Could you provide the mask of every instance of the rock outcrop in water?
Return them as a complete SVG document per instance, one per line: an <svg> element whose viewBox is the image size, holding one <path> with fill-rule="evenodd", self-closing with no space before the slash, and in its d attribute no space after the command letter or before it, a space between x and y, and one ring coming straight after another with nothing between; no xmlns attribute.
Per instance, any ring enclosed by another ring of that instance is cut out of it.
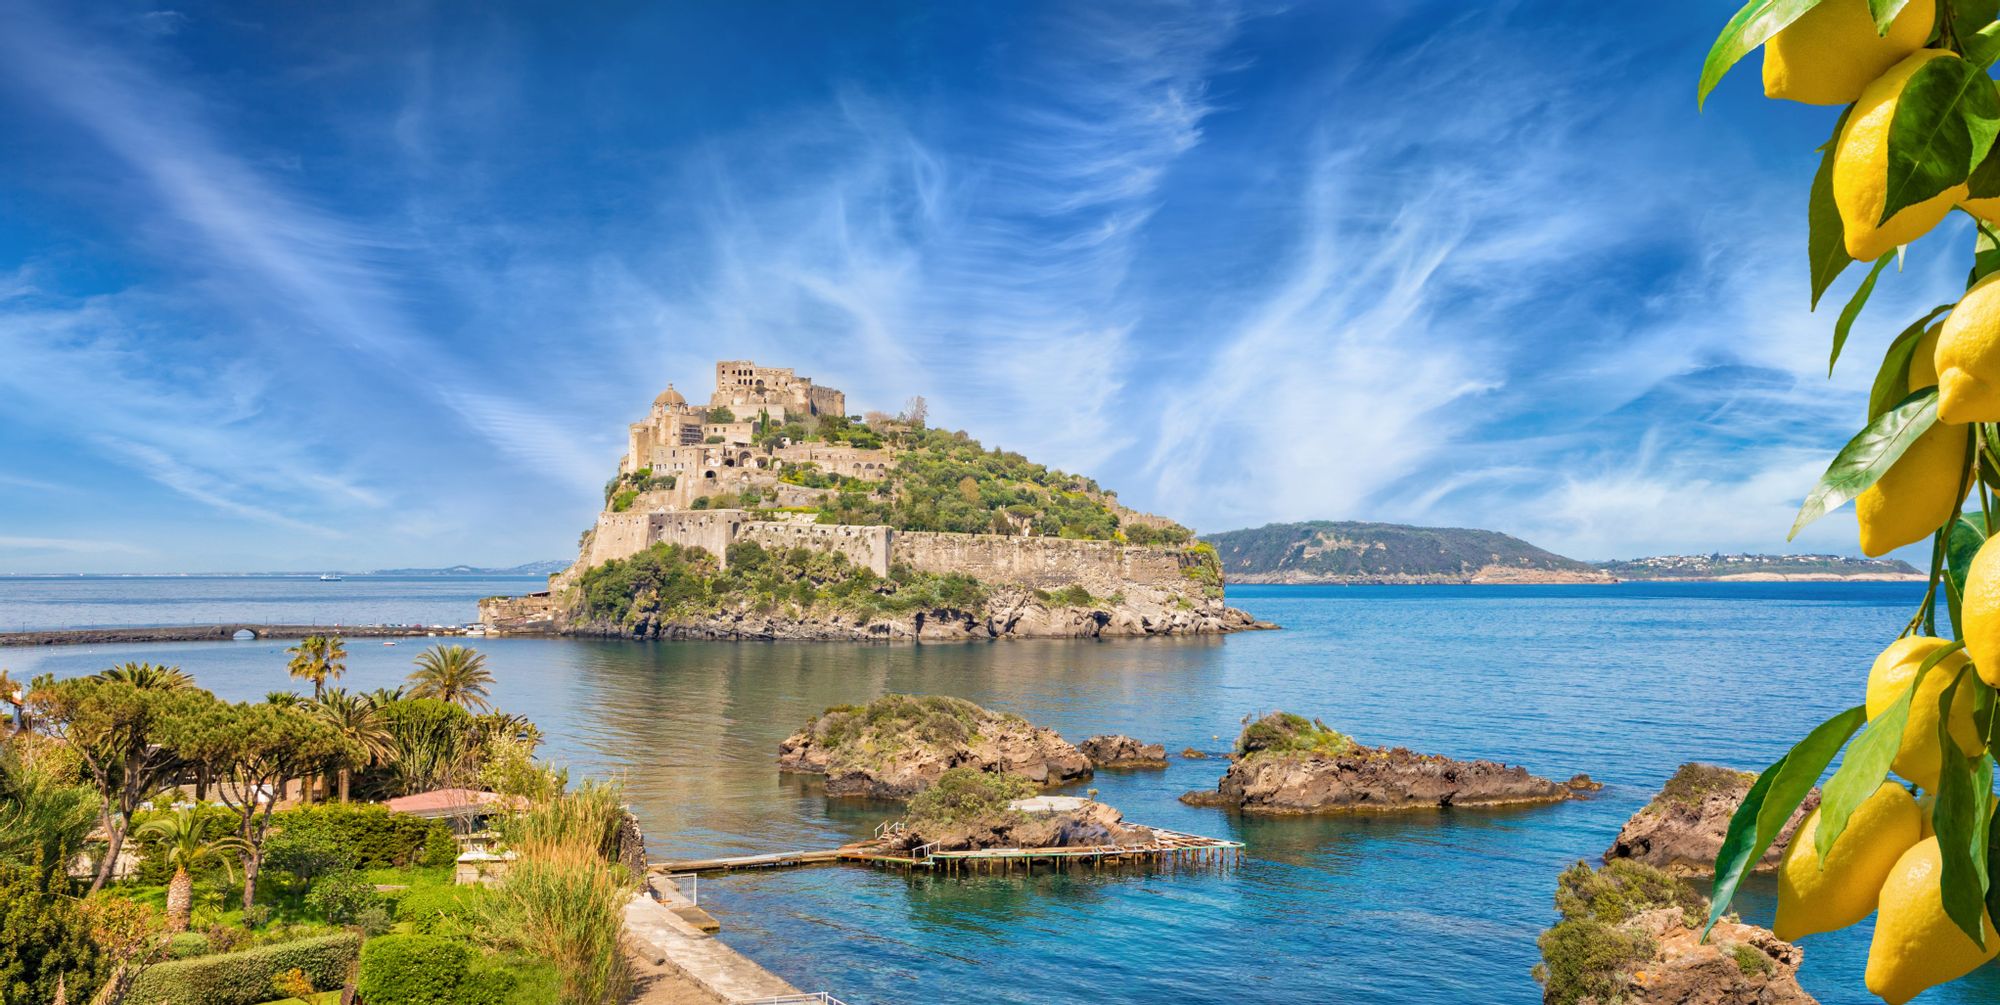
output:
<svg viewBox="0 0 2000 1005"><path fill-rule="evenodd" d="M1318 722L1283 713L1272 713L1248 725L1239 738L1235 758L1214 792L1189 792L1181 798L1189 804L1219 806L1260 813L1299 814L1552 803L1574 797L1571 787L1528 773L1525 768L1484 760L1464 761L1397 748L1366 747Z"/></svg>
<svg viewBox="0 0 2000 1005"><path fill-rule="evenodd" d="M902 853L923 847L927 852L1021 848L1037 849L1100 846L1136 847L1153 842L1156 833L1151 828L1127 823L1117 809L1094 800L1068 796L1032 796L1034 786L1023 779L954 767L933 786L910 799L909 812L886 838L887 850Z"/></svg>
<svg viewBox="0 0 2000 1005"><path fill-rule="evenodd" d="M1709 876L1731 818L1756 778L1754 774L1702 763L1686 763L1679 768L1656 797L1627 821L1603 857L1606 862L1628 858L1679 876ZM1762 872L1775 871L1788 843L1806 815L1819 804L1820 794L1816 788L1788 821L1754 870Z"/></svg>
<svg viewBox="0 0 2000 1005"><path fill-rule="evenodd" d="M1804 951L1762 928L1727 919L1717 924L1704 944L1699 930L1709 903L1681 879L1630 860L1619 860L1595 871L1580 862L1561 876L1555 900L1562 919L1537 940L1544 960L1533 972L1543 985L1545 1005L1815 1005L1795 979Z"/></svg>
<svg viewBox="0 0 2000 1005"><path fill-rule="evenodd" d="M1125 769L1164 768L1167 764L1165 747L1161 744L1145 744L1131 737L1122 735L1101 735L1088 738L1079 745L1081 752L1099 769Z"/></svg>
<svg viewBox="0 0 2000 1005"><path fill-rule="evenodd" d="M825 775L828 795L906 799L934 784L948 769L961 767L1015 776L1037 786L1055 786L1090 777L1091 761L1052 729L1036 726L1016 715L995 713L966 700L943 696L884 695L865 706L843 706L830 709L780 744L779 770Z"/></svg>

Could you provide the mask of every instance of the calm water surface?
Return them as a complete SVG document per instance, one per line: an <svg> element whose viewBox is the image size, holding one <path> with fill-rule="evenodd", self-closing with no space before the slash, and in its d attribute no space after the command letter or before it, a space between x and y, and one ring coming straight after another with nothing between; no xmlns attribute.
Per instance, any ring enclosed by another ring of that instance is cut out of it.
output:
<svg viewBox="0 0 2000 1005"><path fill-rule="evenodd" d="M1922 593L1910 584L1632 584L1613 587L1232 588L1232 601L1288 629L1210 640L1026 641L979 645L647 644L501 639L482 642L500 676L496 702L534 717L550 736L549 754L589 773L624 775L657 856L763 852L827 846L866 834L890 808L826 799L814 784L775 773L776 743L824 707L893 691L954 694L1055 727L1071 739L1117 731L1180 748L1225 751L1246 714L1281 708L1318 716L1368 742L1515 762L1554 778L1585 770L1609 786L1598 798L1549 808L1312 820L1257 820L1177 803L1181 791L1213 787L1223 763L1175 758L1165 772L1103 773L1089 784L1133 820L1248 842L1247 864L1226 874L1052 876L938 880L843 867L704 879L702 901L724 924L723 938L805 989L830 989L853 1005L937 1002L1537 1002L1535 936L1551 921L1553 877L1569 862L1600 855L1624 820L1686 759L1761 767L1820 719L1859 701L1867 665ZM21 672L81 673L134 657L179 663L223 696L248 699L287 685L279 644L251 642L0 651L0 663ZM0 580L0 624L24 609L39 623L125 623L120 590L134 610L169 610L182 581L95 581L73 608ZM1862 1005L1867 929L1808 938L1804 985L1823 1002ZM420 644L351 644L348 684L366 689L398 681ZM475 597L520 585L425 581L421 603L446 603L428 588L458 584L455 614L326 615L322 620L463 622ZM273 621L318 583L281 585L275 598L256 580L209 590L205 604L267 604ZM2000 993L2000 971L1993 968L1920 1002L1988 1002ZM1759 880L1740 903L1750 920L1768 923L1775 888Z"/></svg>

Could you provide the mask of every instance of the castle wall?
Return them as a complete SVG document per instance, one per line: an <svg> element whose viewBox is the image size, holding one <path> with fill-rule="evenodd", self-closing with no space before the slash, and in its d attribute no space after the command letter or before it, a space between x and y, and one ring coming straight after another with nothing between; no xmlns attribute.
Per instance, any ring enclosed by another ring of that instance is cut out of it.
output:
<svg viewBox="0 0 2000 1005"><path fill-rule="evenodd" d="M1056 590L1078 583L1097 595L1109 595L1133 584L1179 589L1187 585L1181 571L1180 549L1124 545L1113 542L974 534L923 532L895 532L892 537L891 562L932 574L961 573L989 582Z"/></svg>
<svg viewBox="0 0 2000 1005"><path fill-rule="evenodd" d="M871 569L878 575L887 576L891 566L892 532L886 527L797 523L745 520L737 528L737 539L757 542L768 549L788 549L802 546L810 549L839 552L856 565Z"/></svg>

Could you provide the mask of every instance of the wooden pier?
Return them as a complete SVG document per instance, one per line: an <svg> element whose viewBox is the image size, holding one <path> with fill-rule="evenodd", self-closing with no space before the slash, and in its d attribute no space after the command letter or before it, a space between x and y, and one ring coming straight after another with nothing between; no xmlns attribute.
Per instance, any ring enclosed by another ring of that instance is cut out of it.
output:
<svg viewBox="0 0 2000 1005"><path fill-rule="evenodd" d="M1000 848L954 851L930 850L928 846L909 851L893 848L883 839L852 843L835 849L669 861L650 865L650 871L674 873L711 873L847 862L910 871L925 869L944 873L1032 871L1037 863L1056 869L1136 865L1171 868L1231 866L1240 863L1244 845L1240 842L1151 828L1155 840L1137 845L1091 845L1036 848Z"/></svg>

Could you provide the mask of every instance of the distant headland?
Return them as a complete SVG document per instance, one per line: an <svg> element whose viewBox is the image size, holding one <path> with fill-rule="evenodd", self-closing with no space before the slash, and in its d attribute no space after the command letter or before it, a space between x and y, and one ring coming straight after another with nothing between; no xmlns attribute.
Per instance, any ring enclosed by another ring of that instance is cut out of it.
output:
<svg viewBox="0 0 2000 1005"><path fill-rule="evenodd" d="M1345 521L1305 521L1203 535L1202 540L1214 546L1227 582L1250 584L1438 585L1449 584L1606 584L1622 581L1898 581L1924 578L1920 571L1900 560L1818 555L1724 554L1663 556L1590 563L1559 555L1512 536L1488 530Z"/></svg>
<svg viewBox="0 0 2000 1005"><path fill-rule="evenodd" d="M1223 603L1223 581L1215 550L1172 519L1131 510L1091 479L1048 468L1016 453L986 449L966 434L930 428L923 398L912 398L899 413L848 414L845 394L787 369L727 359L716 364L714 390L705 406L692 404L670 384L628 430L628 446L574 562L551 577L543 594L481 601L480 618L490 631L652 638L830 639L950 639L1208 634L1268 626Z"/></svg>

